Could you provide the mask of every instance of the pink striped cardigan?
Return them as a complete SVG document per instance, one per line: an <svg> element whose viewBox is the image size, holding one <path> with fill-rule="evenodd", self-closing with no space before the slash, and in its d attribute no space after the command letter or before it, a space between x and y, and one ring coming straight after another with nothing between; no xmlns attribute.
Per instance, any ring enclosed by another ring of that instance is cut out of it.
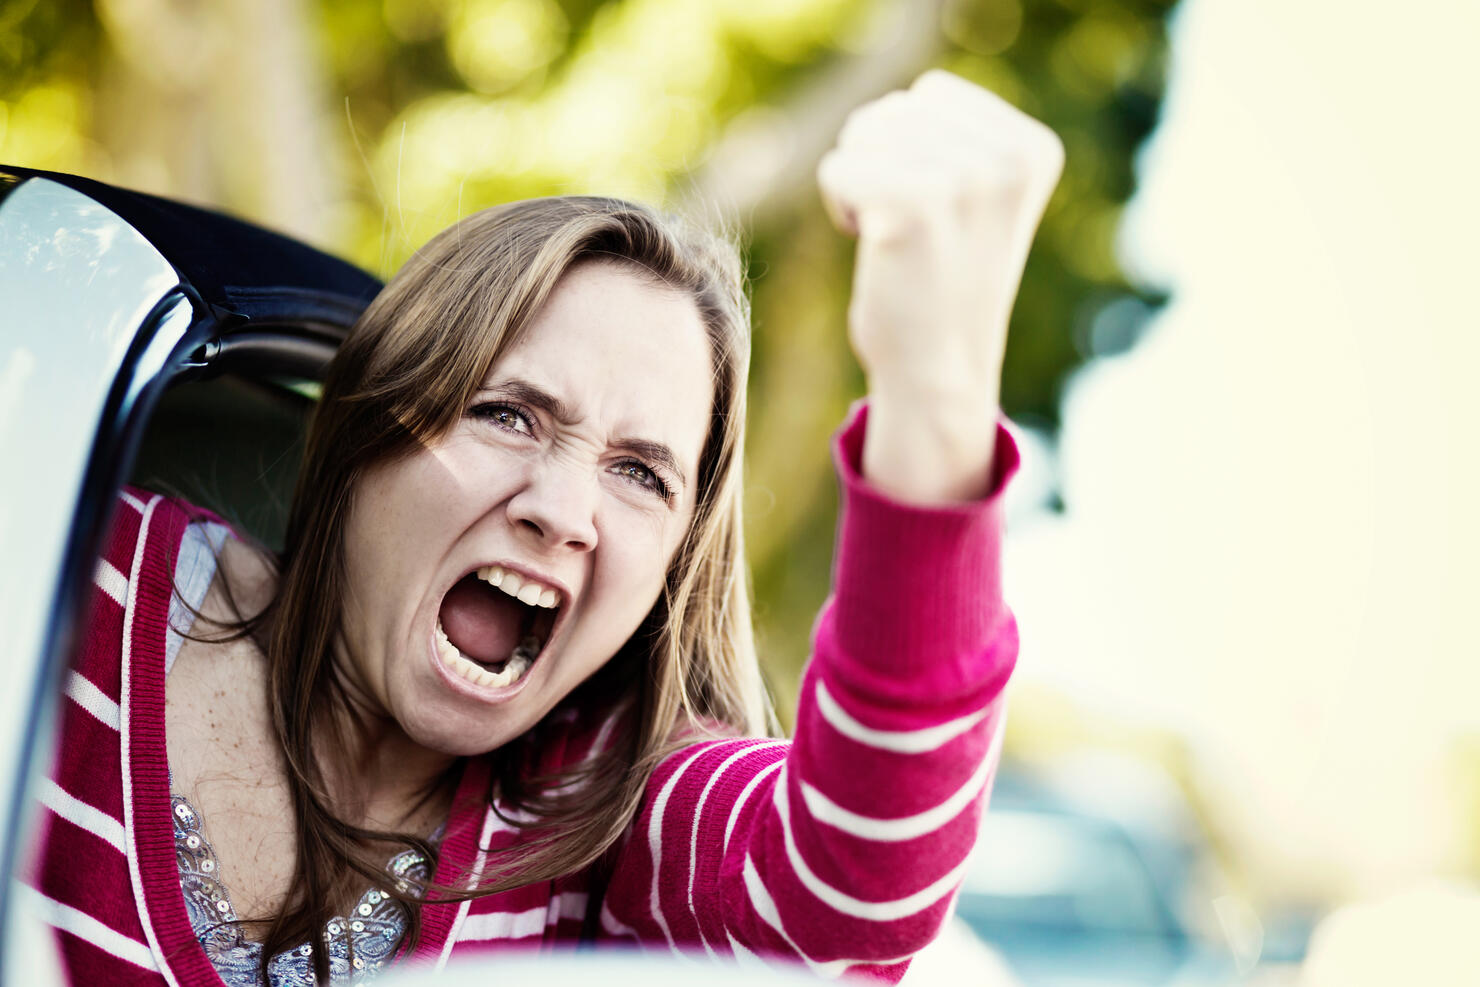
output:
<svg viewBox="0 0 1480 987"><path fill-rule="evenodd" d="M627 942L704 956L798 960L819 973L895 981L948 914L995 770L1002 723L1001 693L1015 660L1017 631L999 593L1000 491L1018 462L1008 433L999 431L991 496L979 502L927 509L893 503L863 482L859 470L865 410L839 434L834 453L844 492L833 592L815 627L815 653L804 676L794 740L732 739L694 743L670 756L652 775L642 809L630 827L599 909L598 942ZM220 985L219 977L194 938L183 904L172 837L164 728L164 641L176 552L190 515L178 501L125 492L97 574L84 650L66 682L58 760L41 791L43 837L26 894L30 906L56 931L64 965L77 984ZM584 872L467 903L425 906L421 940L409 962L440 968L449 958L570 945L581 935L592 875ZM519 836L485 804L489 769L482 758L469 763L449 817L436 879L449 882ZM563 757L583 757L591 745L573 733Z"/></svg>

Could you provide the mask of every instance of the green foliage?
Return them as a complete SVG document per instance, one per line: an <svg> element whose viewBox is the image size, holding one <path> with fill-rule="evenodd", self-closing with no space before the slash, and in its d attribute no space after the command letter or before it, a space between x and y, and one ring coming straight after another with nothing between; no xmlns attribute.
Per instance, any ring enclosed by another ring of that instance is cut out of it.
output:
<svg viewBox="0 0 1480 987"><path fill-rule="evenodd" d="M99 41L99 30L87 0L6 0L0 7L0 98L11 100L58 74L86 75L89 55Z"/></svg>
<svg viewBox="0 0 1480 987"><path fill-rule="evenodd" d="M63 168L90 161L82 129L87 93L95 83L90 55L97 48L101 33L86 0L6 0L0 4L0 159L40 167Z"/></svg>
<svg viewBox="0 0 1480 987"><path fill-rule="evenodd" d="M342 158L341 251L386 275L438 229L476 209L513 198L588 190L670 201L685 197L725 128L761 107L784 112L800 91L845 60L867 60L858 25L897 7L906 16L938 16L930 3L880 0L303 0L312 35L305 44L330 92L323 108ZM931 62L979 82L1053 126L1068 148L1066 169L1025 272L1007 355L1001 399L1009 415L1053 432L1064 382L1085 360L1130 346L1161 298L1126 281L1113 241L1122 208L1135 187L1134 152L1157 121L1166 59L1165 22L1174 0L944 0ZM852 244L832 231L812 192L775 187L773 208L746 230L753 282L755 330L750 433L750 543L761 640L784 709L788 708L813 615L827 588L835 503L826 440L863 384L847 349L844 324L851 269ZM96 11L125 8L114 0L14 0L0 11L0 156L19 163L108 174L108 163L127 160L128 146L101 147L90 96L105 76L111 37ZM930 66L922 63L904 78L880 77L879 92ZM211 139L191 132L177 141Z"/></svg>

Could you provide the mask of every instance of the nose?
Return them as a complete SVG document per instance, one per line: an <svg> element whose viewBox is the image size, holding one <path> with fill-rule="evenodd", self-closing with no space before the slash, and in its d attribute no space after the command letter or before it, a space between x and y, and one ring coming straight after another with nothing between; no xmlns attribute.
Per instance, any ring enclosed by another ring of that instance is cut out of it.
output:
<svg viewBox="0 0 1480 987"><path fill-rule="evenodd" d="M594 519L598 492L596 479L589 471L573 464L564 466L547 461L532 470L525 483L508 502L507 514L511 523L549 549L562 547L577 551L590 551L597 546L597 533Z"/></svg>

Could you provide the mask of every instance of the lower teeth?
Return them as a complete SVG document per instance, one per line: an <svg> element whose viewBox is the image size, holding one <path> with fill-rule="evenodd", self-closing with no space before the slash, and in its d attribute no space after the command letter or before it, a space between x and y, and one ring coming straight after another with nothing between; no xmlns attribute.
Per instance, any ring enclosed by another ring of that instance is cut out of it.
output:
<svg viewBox="0 0 1480 987"><path fill-rule="evenodd" d="M513 649L509 658L498 672L494 672L464 656L448 639L439 624L437 636L440 654L447 666L472 683L485 687L504 687L519 681L531 666L541 647L541 642L533 636L527 636Z"/></svg>

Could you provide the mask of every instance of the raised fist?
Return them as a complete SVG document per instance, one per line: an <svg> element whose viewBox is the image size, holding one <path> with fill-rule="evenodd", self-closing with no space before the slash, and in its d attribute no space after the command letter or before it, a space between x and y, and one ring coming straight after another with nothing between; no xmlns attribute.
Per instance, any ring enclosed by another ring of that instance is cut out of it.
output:
<svg viewBox="0 0 1480 987"><path fill-rule="evenodd" d="M823 200L838 229L859 238L848 330L854 351L868 376L872 401L942 401L943 412L958 413L975 408L989 420L994 420L1008 320L1032 237L1063 168L1063 145L1051 130L991 93L948 72L933 70L922 75L908 90L894 92L853 111L818 171Z"/></svg>

